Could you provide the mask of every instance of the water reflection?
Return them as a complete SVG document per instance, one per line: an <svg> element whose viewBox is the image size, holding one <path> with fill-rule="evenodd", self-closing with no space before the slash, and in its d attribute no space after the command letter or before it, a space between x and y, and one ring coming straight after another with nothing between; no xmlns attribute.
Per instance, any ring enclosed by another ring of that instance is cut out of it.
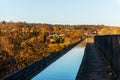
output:
<svg viewBox="0 0 120 80"><path fill-rule="evenodd" d="M93 43L94 41L94 37L90 37L86 39L79 44L78 47L82 47L81 48L85 47L87 43Z"/></svg>
<svg viewBox="0 0 120 80"><path fill-rule="evenodd" d="M58 60L53 63L48 67L32 79L33 80L75 80L76 77L81 63L84 53L85 46L88 41L89 40L85 40L78 45L72 49L62 57L58 59Z"/></svg>

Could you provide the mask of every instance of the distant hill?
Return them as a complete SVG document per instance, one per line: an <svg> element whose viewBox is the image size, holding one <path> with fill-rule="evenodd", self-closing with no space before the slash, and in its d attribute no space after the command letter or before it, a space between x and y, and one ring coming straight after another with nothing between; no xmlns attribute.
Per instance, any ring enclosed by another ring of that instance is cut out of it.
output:
<svg viewBox="0 0 120 80"><path fill-rule="evenodd" d="M4 21L0 23L0 62L1 60L0 67L0 78L4 77L9 74L15 71L25 67L30 64L38 60L42 59L47 56L52 54L57 51L65 47L66 46L71 44L86 37L87 36L103 35L114 34L120 34L120 29L119 27L115 27L100 25L60 25L44 24L36 23L38 24L33 23L19 22L6 22Z"/></svg>

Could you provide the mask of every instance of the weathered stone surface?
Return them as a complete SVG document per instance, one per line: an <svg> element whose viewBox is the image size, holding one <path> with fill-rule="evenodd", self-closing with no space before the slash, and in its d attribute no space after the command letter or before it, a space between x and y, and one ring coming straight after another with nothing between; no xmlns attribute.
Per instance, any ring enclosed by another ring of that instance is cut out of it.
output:
<svg viewBox="0 0 120 80"><path fill-rule="evenodd" d="M120 80L120 35L107 35L103 36L96 36L95 39L95 45L104 55L109 62L112 67L112 68L114 71L118 79Z"/></svg>
<svg viewBox="0 0 120 80"><path fill-rule="evenodd" d="M114 80L112 76L112 72L110 68L109 64L107 64L107 63L103 58L105 57L101 57L104 55L100 55L100 52L95 48L94 44L90 43L88 43L86 47L85 52L82 63L77 76L76 79L77 80Z"/></svg>

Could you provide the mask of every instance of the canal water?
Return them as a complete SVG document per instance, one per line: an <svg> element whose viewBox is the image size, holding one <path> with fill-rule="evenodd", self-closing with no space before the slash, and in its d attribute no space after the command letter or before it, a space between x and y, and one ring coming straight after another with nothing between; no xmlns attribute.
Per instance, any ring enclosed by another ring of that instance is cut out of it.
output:
<svg viewBox="0 0 120 80"><path fill-rule="evenodd" d="M34 77L33 78L32 80L75 80L76 77L79 69L80 65L81 64L84 53L85 46L86 44L86 40L82 42L68 52L63 56L54 62L44 70Z"/></svg>

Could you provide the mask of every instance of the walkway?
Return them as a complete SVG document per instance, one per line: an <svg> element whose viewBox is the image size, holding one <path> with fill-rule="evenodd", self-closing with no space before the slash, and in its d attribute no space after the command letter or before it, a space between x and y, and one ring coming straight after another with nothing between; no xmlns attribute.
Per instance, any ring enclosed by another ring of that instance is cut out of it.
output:
<svg viewBox="0 0 120 80"><path fill-rule="evenodd" d="M116 80L112 78L113 74L110 67L108 62L107 62L103 56L104 55L101 55L99 51L95 48L94 44L90 43L88 43L86 47L84 57L82 62L81 67L79 70L79 72L77 76L76 80Z"/></svg>

